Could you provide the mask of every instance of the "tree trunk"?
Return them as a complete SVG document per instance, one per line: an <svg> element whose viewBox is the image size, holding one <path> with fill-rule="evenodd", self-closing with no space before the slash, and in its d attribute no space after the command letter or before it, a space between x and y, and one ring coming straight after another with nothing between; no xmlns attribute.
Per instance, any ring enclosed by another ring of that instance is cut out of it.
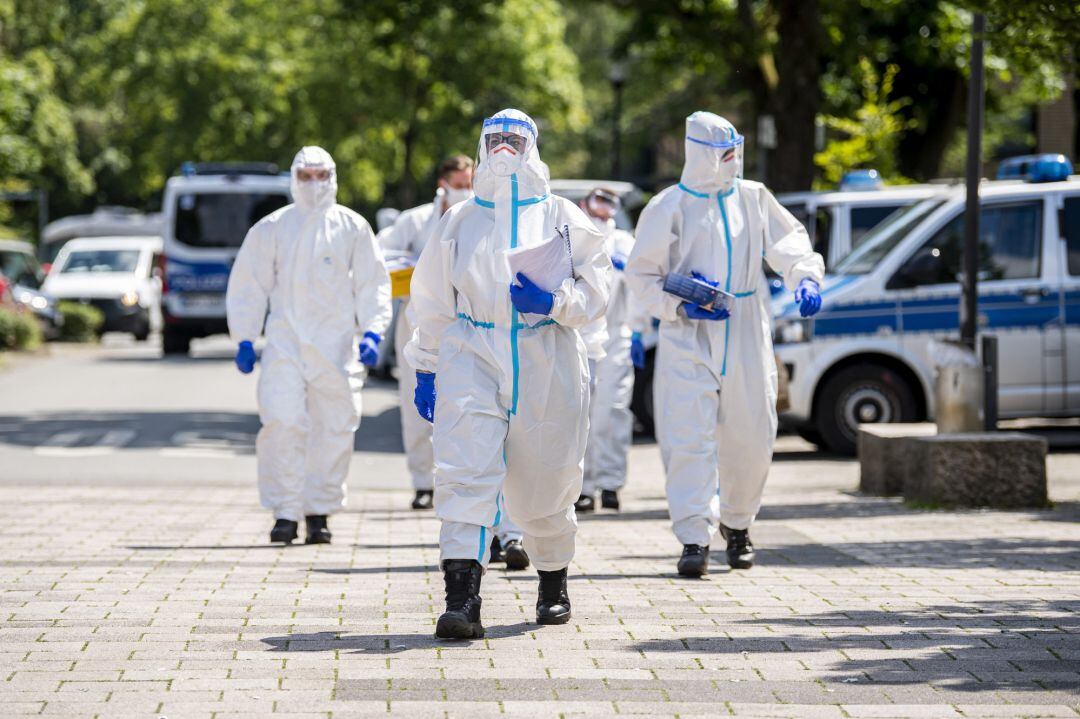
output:
<svg viewBox="0 0 1080 719"><path fill-rule="evenodd" d="M778 146L772 154L768 181L774 191L810 190L815 176L814 154L815 122L821 103L820 76L821 19L817 0L773 0L778 14L778 42L774 51L779 82L771 96L770 109L775 118Z"/></svg>

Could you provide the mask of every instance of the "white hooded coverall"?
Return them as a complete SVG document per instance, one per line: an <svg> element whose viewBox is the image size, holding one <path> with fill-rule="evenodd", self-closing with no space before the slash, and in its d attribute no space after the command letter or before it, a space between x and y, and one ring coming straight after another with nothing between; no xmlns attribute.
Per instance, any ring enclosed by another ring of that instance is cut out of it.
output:
<svg viewBox="0 0 1080 719"><path fill-rule="evenodd" d="M417 328L405 351L410 362L421 371L435 372L437 396L434 417L435 509L442 522L440 541L442 559L474 559L487 566L491 532L506 511L523 530L525 548L538 570L552 571L567 567L573 556L576 525L573 503L580 494L588 421L588 378L586 350L578 330L602 315L608 299L612 265L604 252L603 239L586 215L573 202L549 194L548 171L536 150L536 123L518 110L504 110L484 123L472 201L457 204L443 216L435 236L426 246L412 278L410 308ZM553 291L553 304L548 318L530 324L513 307L508 290L512 280L505 250L544 243L562 226L569 226L573 274ZM490 158L483 135L497 131L524 135L529 140L523 155L496 150Z"/></svg>
<svg viewBox="0 0 1080 719"><path fill-rule="evenodd" d="M399 307L394 336L395 350L399 365L399 391L402 435L407 465L414 490L432 490L434 469L432 445L432 425L412 409L416 385L415 369L408 361L404 354L404 347L411 338L414 329L408 317L406 298ZM378 235L382 250L407 252L419 256L438 226L441 215L442 196L438 195L434 201L403 212L392 226Z"/></svg>
<svg viewBox="0 0 1080 719"><path fill-rule="evenodd" d="M341 510L345 503L345 485L355 432L361 416L360 392L365 374L357 358L357 338L367 330L382 335L391 319L391 281L369 224L358 214L335 203L336 181L298 183L295 172L302 167L335 168L331 156L319 147L305 147L297 154L292 167L292 192L295 203L280 209L256 223L247 234L231 271L226 298L230 335L235 342L255 340L265 328L266 341L258 385L259 412L262 425L256 444L260 501L280 519L299 521L306 515L327 515Z"/></svg>
<svg viewBox="0 0 1080 719"><path fill-rule="evenodd" d="M634 304L622 271L615 271L607 312L604 318L603 348L596 362L595 386L590 407L590 430L585 462L583 494L592 496L599 490L619 490L625 485L627 471L627 456L633 439L633 415L630 409L634 384L634 373L630 354L631 338L631 311ZM606 250L610 257L621 257L625 263L634 246L634 235L615 227L614 220L607 220L602 227Z"/></svg>
<svg viewBox="0 0 1080 719"><path fill-rule="evenodd" d="M805 277L821 283L824 269L822 257L813 251L804 227L759 183L741 180L742 139L728 121L711 113L697 112L686 119L686 157L680 183L659 193L648 203L637 224L636 245L625 272L632 290L650 314L661 320L654 387L657 433L666 473L666 489L674 534L682 544L709 545L719 521L733 529L747 529L758 512L775 442L777 377L770 330L769 299L761 264L762 256L793 291ZM667 273L699 273L737 297L729 319L721 321L688 319L680 309L682 300L661 290ZM723 163L724 145L737 146L737 153L731 161Z"/></svg>

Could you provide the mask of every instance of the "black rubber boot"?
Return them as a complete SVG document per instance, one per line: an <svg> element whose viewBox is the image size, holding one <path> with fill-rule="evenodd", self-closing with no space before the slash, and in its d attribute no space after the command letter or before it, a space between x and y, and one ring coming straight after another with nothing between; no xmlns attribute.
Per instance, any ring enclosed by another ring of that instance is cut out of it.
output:
<svg viewBox="0 0 1080 719"><path fill-rule="evenodd" d="M523 546L521 540L516 539L509 540L503 549L506 565L508 570L525 570L530 564L530 559Z"/></svg>
<svg viewBox="0 0 1080 719"><path fill-rule="evenodd" d="M708 571L708 565L709 547L695 544L685 544L677 566L678 574L682 576L699 578L705 576Z"/></svg>
<svg viewBox="0 0 1080 719"><path fill-rule="evenodd" d="M482 600L479 594L483 570L482 565L475 560L449 559L442 562L446 593L446 610L437 621L435 636L441 639L466 639L483 638L484 629L481 623L480 614Z"/></svg>
<svg viewBox="0 0 1080 719"><path fill-rule="evenodd" d="M538 570L539 578L539 589L536 610L538 624L547 625L565 624L571 619L571 606L567 591L567 568L555 571L548 571Z"/></svg>
<svg viewBox="0 0 1080 719"><path fill-rule="evenodd" d="M730 528L720 523L719 528L721 534L727 542L726 554L729 566L733 569L751 569L754 563L755 553L754 548L749 537L748 529L739 530Z"/></svg>
<svg viewBox="0 0 1080 719"><path fill-rule="evenodd" d="M501 563L506 561L506 556L504 552L504 549L497 535L492 537L490 545L490 554L489 563Z"/></svg>
<svg viewBox="0 0 1080 719"><path fill-rule="evenodd" d="M327 544L331 543L332 535L328 528L326 515L309 515L305 517L306 523L306 533L305 544Z"/></svg>
<svg viewBox="0 0 1080 719"><path fill-rule="evenodd" d="M620 503L617 491L613 490L601 490L601 506L605 509L620 510Z"/></svg>
<svg viewBox="0 0 1080 719"><path fill-rule="evenodd" d="M411 504L412 509L417 510L433 509L433 490L417 490Z"/></svg>
<svg viewBox="0 0 1080 719"><path fill-rule="evenodd" d="M581 494L574 504L575 508L578 513L584 513L593 512L595 509L595 500L593 496Z"/></svg>
<svg viewBox="0 0 1080 719"><path fill-rule="evenodd" d="M270 543L280 543L289 544L298 537L298 522L284 519L277 519L270 533Z"/></svg>

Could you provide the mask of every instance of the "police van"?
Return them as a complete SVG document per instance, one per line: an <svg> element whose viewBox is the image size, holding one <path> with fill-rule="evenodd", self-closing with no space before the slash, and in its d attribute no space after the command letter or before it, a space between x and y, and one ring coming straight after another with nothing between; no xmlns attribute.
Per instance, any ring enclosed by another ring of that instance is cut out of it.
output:
<svg viewBox="0 0 1080 719"><path fill-rule="evenodd" d="M187 353L192 339L227 332L225 297L230 269L248 230L260 219L291 202L289 173L279 173L275 165L259 163L185 163L180 176L171 177L166 184L163 202L164 247L162 277L163 350L166 355Z"/></svg>
<svg viewBox="0 0 1080 719"><path fill-rule="evenodd" d="M841 453L854 453L859 423L916 421L933 417L934 364L930 354L931 340L958 336L965 193L961 185L897 212L866 235L860 245L828 274L822 289L823 309L815 318L803 319L788 294L774 301L774 349L790 375L790 407L782 419L806 439ZM999 409L1001 418L1080 415L1080 181L1063 155L1033 166L1023 181L984 181L980 187L979 329L998 336L999 372Z"/></svg>

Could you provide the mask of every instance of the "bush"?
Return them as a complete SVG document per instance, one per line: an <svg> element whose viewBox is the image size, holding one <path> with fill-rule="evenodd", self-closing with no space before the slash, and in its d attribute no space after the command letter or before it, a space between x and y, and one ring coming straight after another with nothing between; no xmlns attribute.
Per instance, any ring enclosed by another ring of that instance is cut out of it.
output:
<svg viewBox="0 0 1080 719"><path fill-rule="evenodd" d="M97 341L99 331L104 322L104 315L100 310L92 306L71 302L64 301L59 303L59 309L64 319L60 339L68 341L83 342Z"/></svg>
<svg viewBox="0 0 1080 719"><path fill-rule="evenodd" d="M6 349L23 350L36 348L42 343L42 330L32 312L4 308L0 308L0 350Z"/></svg>

